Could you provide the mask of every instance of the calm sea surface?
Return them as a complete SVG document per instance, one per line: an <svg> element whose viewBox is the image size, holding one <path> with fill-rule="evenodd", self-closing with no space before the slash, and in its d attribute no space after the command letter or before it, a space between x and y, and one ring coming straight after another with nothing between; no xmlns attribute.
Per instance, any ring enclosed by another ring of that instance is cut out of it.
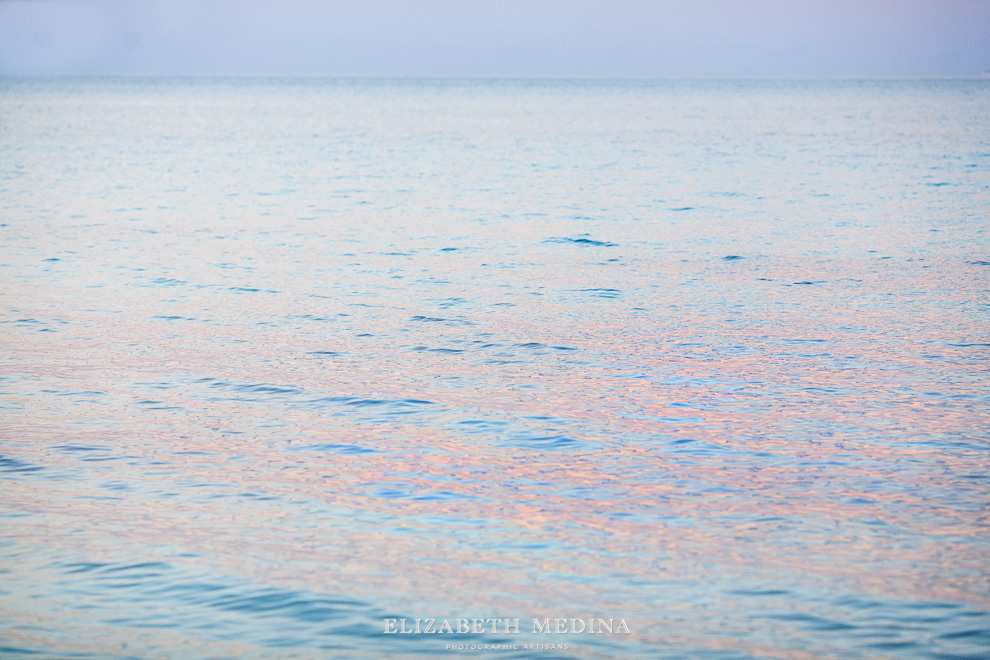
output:
<svg viewBox="0 0 990 660"><path fill-rule="evenodd" d="M0 657L92 660L405 658L974 659L990 656L990 80L672 82L114 78L7 79L0 88ZM519 619L518 627L458 634L387 634L389 619L404 620ZM565 619L568 632L533 634L533 621ZM589 621L613 620L614 632L572 632Z"/></svg>

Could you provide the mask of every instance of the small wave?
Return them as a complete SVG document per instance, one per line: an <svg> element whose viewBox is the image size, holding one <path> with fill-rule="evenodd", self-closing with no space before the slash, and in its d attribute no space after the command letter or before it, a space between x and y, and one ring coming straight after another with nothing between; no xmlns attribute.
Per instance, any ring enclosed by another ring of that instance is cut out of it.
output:
<svg viewBox="0 0 990 660"><path fill-rule="evenodd" d="M410 318L411 321L426 323L440 323L449 326L471 326L476 325L474 322L462 317L455 317L451 318L417 315ZM453 306L451 305L445 305L441 304L441 306Z"/></svg>
<svg viewBox="0 0 990 660"><path fill-rule="evenodd" d="M808 630L824 632L849 631L857 627L841 621L813 615L805 613L798 612L796 613L774 614L764 616L764 618L781 621L796 625L797 627Z"/></svg>
<svg viewBox="0 0 990 660"><path fill-rule="evenodd" d="M172 278L168 278L161 277L151 280L150 283L151 285L162 286L180 286L187 285L190 283L188 281Z"/></svg>
<svg viewBox="0 0 990 660"><path fill-rule="evenodd" d="M437 405L433 402L415 399L378 399L336 396L338 397L322 397L305 402L302 406L309 409L324 407L328 405L345 406L350 408L361 409L379 410L386 415L406 415L420 412Z"/></svg>
<svg viewBox="0 0 990 660"><path fill-rule="evenodd" d="M381 613L371 605L347 596L253 584L219 575L190 574L162 560L113 564L90 562L75 562L52 566L88 589L110 589L131 604L167 603L172 613L156 615L153 627L174 627L183 625L184 619L194 613L199 620L208 622L216 634L213 638L224 638L235 634L256 644L271 646L270 629L258 622L263 619L280 619L308 629L307 636L329 634L324 627L329 623L346 624L349 630L333 630L338 644L349 638L368 636ZM148 627L147 607L113 609L113 624L138 628ZM357 648L360 643L352 639L351 644Z"/></svg>
<svg viewBox="0 0 990 660"><path fill-rule="evenodd" d="M475 496L462 493L456 493L449 491L435 491L426 494L414 496L412 499L416 501L446 501L464 499L480 499Z"/></svg>
<svg viewBox="0 0 990 660"><path fill-rule="evenodd" d="M552 237L543 242L552 243L556 243L571 244L583 246L591 246L614 247L618 244L610 242L595 240L588 238L578 237L580 238L558 237Z"/></svg>
<svg viewBox="0 0 990 660"><path fill-rule="evenodd" d="M463 306L472 304L472 301L468 299L457 297L452 297L443 299L436 302L437 306L444 309Z"/></svg>
<svg viewBox="0 0 990 660"><path fill-rule="evenodd" d="M586 446L586 443L574 438L568 436L567 435L520 435L512 436L504 440L501 444L510 446L534 449L552 450L567 449L574 449Z"/></svg>
<svg viewBox="0 0 990 660"><path fill-rule="evenodd" d="M694 456L706 456L721 455L736 452L733 448L723 445L719 445L696 439L690 438L682 438L663 443L668 447L672 453L689 455Z"/></svg>
<svg viewBox="0 0 990 660"><path fill-rule="evenodd" d="M0 471L10 473L22 473L35 472L45 469L41 466L33 465L17 459L0 456Z"/></svg>
<svg viewBox="0 0 990 660"><path fill-rule="evenodd" d="M235 385L227 386L232 390L237 391L276 395L289 395L302 393L302 390L292 387L285 387L263 384L246 384L242 385Z"/></svg>
<svg viewBox="0 0 990 660"><path fill-rule="evenodd" d="M272 290L266 290L258 288L252 287L244 287L237 286L233 287L228 287L227 290L236 293L252 293L256 292L275 293L279 292Z"/></svg>
<svg viewBox="0 0 990 660"><path fill-rule="evenodd" d="M765 589L737 589L729 590L727 593L735 595L750 597L772 597L787 596L791 594L791 591L773 588L767 588Z"/></svg>
<svg viewBox="0 0 990 660"><path fill-rule="evenodd" d="M604 288L591 288L587 289L581 289L579 292L588 293L596 297L613 299L620 297L622 292L618 289Z"/></svg>
<svg viewBox="0 0 990 660"><path fill-rule="evenodd" d="M305 314L301 315L291 316L287 318L312 321L317 322L327 322L339 320L335 317L318 316L309 314ZM338 314L337 317L342 316L348 316L343 314Z"/></svg>
<svg viewBox="0 0 990 660"><path fill-rule="evenodd" d="M299 446L292 446L289 450L296 451L304 451L321 452L339 454L359 454L382 453L378 450L351 444L320 443L318 444Z"/></svg>
<svg viewBox="0 0 990 660"><path fill-rule="evenodd" d="M488 434L504 430L509 426L509 422L498 420L476 419L467 419L456 422L459 431L464 433L473 434Z"/></svg>

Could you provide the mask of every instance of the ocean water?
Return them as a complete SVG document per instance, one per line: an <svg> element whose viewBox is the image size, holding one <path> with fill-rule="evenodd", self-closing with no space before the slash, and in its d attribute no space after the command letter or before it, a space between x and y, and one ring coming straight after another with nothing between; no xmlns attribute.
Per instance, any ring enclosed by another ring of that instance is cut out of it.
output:
<svg viewBox="0 0 990 660"><path fill-rule="evenodd" d="M0 657L69 659L364 658L976 659L990 657L990 80L712 81L201 79L135 78L2 78L0 89ZM460 618L519 622L459 634ZM425 633L426 620L449 621L455 632Z"/></svg>

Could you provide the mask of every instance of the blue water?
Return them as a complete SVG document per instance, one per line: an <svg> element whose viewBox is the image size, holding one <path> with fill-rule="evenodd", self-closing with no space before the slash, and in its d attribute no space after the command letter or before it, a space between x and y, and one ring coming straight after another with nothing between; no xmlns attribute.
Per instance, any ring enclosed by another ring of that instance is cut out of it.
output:
<svg viewBox="0 0 990 660"><path fill-rule="evenodd" d="M984 658L990 656L989 486L990 80L722 81L200 79L132 78L5 78L0 87L0 656L18 658L726 658ZM518 618L518 632L391 633L393 623ZM613 621L613 633L573 632L588 619ZM566 631L533 633L534 621L564 619Z"/></svg>

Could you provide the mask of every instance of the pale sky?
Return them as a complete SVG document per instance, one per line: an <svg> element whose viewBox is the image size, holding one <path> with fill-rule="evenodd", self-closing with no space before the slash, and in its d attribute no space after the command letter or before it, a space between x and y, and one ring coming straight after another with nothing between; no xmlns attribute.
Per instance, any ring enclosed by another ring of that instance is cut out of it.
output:
<svg viewBox="0 0 990 660"><path fill-rule="evenodd" d="M156 73L161 74L304 74L410 76L473 76L714 77L755 76L974 76L990 69L990 0L329 0L284 0L280 2L252 0L92 0L24 1L0 0L0 74Z"/></svg>

